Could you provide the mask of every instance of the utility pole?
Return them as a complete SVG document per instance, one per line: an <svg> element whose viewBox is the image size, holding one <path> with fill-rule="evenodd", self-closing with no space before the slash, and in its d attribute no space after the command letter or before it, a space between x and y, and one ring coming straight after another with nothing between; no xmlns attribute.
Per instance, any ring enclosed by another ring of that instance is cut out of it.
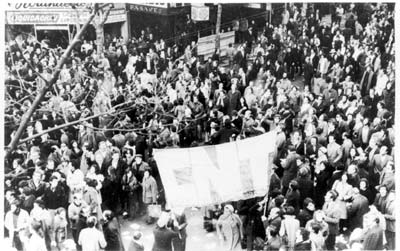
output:
<svg viewBox="0 0 400 251"><path fill-rule="evenodd" d="M219 3L218 5L217 14L216 32L215 44L215 48L218 49L220 49L220 32L221 20L222 8L222 4Z"/></svg>

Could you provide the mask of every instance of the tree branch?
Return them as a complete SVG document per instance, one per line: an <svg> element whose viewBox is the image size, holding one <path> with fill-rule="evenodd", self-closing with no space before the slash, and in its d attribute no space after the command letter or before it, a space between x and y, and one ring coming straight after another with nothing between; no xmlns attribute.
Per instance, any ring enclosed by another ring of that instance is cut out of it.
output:
<svg viewBox="0 0 400 251"><path fill-rule="evenodd" d="M24 143L33 139L41 136L47 133L62 129L66 127L78 124L84 122L88 120L102 116L111 114L115 112L116 112L115 109L125 105L128 105L132 102L130 101L128 102L126 102L113 107L112 108L110 111L93 115L88 117L83 118L73 121L54 127L53 127L31 136L31 137L20 140L18 144L20 144ZM117 111L118 114L126 111L122 110L121 111Z"/></svg>

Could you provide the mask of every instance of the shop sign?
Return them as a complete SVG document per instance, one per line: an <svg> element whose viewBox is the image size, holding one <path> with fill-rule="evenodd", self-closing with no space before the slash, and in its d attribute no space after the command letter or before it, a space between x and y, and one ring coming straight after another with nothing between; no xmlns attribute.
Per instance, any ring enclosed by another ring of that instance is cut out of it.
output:
<svg viewBox="0 0 400 251"><path fill-rule="evenodd" d="M69 11L40 12L24 11L6 11L7 24L47 24L51 25L58 24L76 24L79 18L79 23L81 24L85 23L88 19L91 14L87 11L83 11L78 13ZM112 10L105 23L126 22L126 17L125 10Z"/></svg>
<svg viewBox="0 0 400 251"><path fill-rule="evenodd" d="M134 11L150 13L154 14L165 15L167 14L167 8L163 8L152 6L143 5L135 4L130 4L129 6L129 10Z"/></svg>
<svg viewBox="0 0 400 251"><path fill-rule="evenodd" d="M49 13L50 14L32 13L26 13L20 12L22 13L7 13L7 20L9 24L49 24L58 23L59 19L59 15L54 13L53 14Z"/></svg>
<svg viewBox="0 0 400 251"><path fill-rule="evenodd" d="M246 5L248 6L246 7L250 8L261 9L261 4L259 3L250 3Z"/></svg>
<svg viewBox="0 0 400 251"><path fill-rule="evenodd" d="M16 10L41 10L48 9L46 10L53 9L60 9L64 10L68 9L73 10L71 7L72 4L78 9L86 9L84 8L89 7L93 4L85 3L16 3L14 4L9 4L10 8Z"/></svg>

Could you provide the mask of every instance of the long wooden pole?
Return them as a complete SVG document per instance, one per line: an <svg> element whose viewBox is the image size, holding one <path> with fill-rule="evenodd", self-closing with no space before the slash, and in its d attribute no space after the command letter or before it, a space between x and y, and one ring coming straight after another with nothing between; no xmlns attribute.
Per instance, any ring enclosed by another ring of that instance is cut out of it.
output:
<svg viewBox="0 0 400 251"><path fill-rule="evenodd" d="M220 49L220 32L222 9L222 4L218 4L217 15L216 32L216 42L215 47L216 49Z"/></svg>

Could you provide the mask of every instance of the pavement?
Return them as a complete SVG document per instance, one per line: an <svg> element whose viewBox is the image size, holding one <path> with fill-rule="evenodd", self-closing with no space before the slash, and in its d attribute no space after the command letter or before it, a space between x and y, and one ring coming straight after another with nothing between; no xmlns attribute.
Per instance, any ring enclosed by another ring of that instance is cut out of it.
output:
<svg viewBox="0 0 400 251"><path fill-rule="evenodd" d="M208 233L203 227L203 211L195 208L189 208L185 210L185 214L187 218L188 223L187 230L187 234L186 251L222 251L223 249L216 233L216 231ZM120 220L122 237L124 245L127 250L131 241L133 237L134 228L136 224L140 225L140 230L142 233L142 241L145 247L145 251L151 251L154 241L153 230L156 226L156 223L149 225L145 223L145 219L146 218L143 217L130 221L122 219Z"/></svg>

